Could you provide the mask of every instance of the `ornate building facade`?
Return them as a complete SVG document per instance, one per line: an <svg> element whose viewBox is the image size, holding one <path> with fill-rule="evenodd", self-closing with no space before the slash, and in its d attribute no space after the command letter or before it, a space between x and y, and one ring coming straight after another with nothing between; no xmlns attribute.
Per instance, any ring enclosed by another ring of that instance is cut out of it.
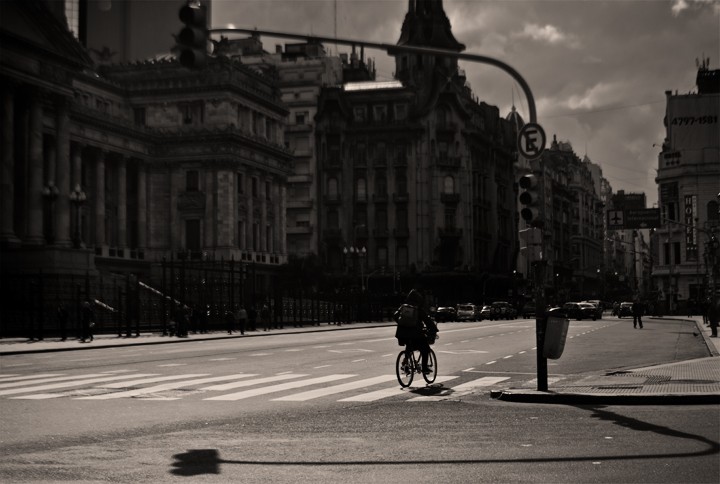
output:
<svg viewBox="0 0 720 484"><path fill-rule="evenodd" d="M395 82L347 82L341 86L322 89L316 120L320 244L320 254L327 267L336 273L353 269L358 263L365 274L416 274L442 299L457 303L462 298L477 302L484 298L480 287L488 288L488 296L508 298L517 252L516 190L514 185L515 131L512 123L500 117L498 109L475 99L455 58L397 53ZM455 39L441 1L410 1L398 44L463 51L465 47Z"/></svg>
<svg viewBox="0 0 720 484"><path fill-rule="evenodd" d="M50 273L150 273L150 264L163 258L222 258L255 263L265 286L274 267L286 262L286 181L292 173L292 155L284 145L283 132L288 113L274 79L226 58L212 59L204 72L190 72L172 59L119 64L96 63L68 29L64 18L38 0L2 2L0 73L2 85L2 217L0 234L3 274L39 271Z"/></svg>

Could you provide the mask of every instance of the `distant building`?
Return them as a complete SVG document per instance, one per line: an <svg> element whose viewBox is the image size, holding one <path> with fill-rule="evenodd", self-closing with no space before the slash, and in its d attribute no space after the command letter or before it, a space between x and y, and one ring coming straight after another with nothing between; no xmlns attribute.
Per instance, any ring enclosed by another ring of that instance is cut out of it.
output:
<svg viewBox="0 0 720 484"><path fill-rule="evenodd" d="M697 71L697 92L682 94L666 91L667 104L665 119L666 135L658 160L657 182L663 226L655 232L653 281L659 298L669 310L683 310L688 303L709 296L713 281L713 266L707 243L712 232L720 236L720 218L718 207L720 192L720 70L709 70L709 60L703 59ZM716 275L715 288L719 284Z"/></svg>
<svg viewBox="0 0 720 484"><path fill-rule="evenodd" d="M516 131L511 122L501 118L497 108L475 100L455 59L436 56L396 53L396 81L364 82L345 76L343 86L322 89L316 119L318 171L320 254L327 267L336 274L354 270L357 266L390 288L392 273L418 278L441 300L449 302L513 297L513 272L517 255L517 218L514 162ZM465 47L455 39L440 1L410 1L397 45L411 45L463 51ZM360 261L354 250L361 249Z"/></svg>

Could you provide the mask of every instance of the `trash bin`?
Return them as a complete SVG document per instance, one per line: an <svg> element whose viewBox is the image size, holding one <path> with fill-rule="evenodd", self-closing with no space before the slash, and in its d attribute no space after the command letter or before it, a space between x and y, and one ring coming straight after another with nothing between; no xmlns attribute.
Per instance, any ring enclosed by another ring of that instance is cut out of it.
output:
<svg viewBox="0 0 720 484"><path fill-rule="evenodd" d="M551 359L559 359L563 352L566 340L569 324L569 320L561 315L549 315L547 322L543 350L543 357Z"/></svg>

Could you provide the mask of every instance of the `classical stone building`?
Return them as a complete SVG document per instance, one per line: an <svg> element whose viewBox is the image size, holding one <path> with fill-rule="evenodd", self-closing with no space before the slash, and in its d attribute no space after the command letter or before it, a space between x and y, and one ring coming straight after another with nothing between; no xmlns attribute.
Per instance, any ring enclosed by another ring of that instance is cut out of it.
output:
<svg viewBox="0 0 720 484"><path fill-rule="evenodd" d="M517 252L517 219L514 171L515 131L512 123L500 117L498 109L475 99L455 58L398 53L396 59L396 81L345 82L342 86L324 88L320 95L316 123L318 170L320 256L331 272L358 272L377 279L376 285L398 273L416 276L443 301L458 302L462 299L481 302L485 286L488 298L508 298ZM410 1L398 44L440 48L461 51L466 48L455 39L441 1Z"/></svg>
<svg viewBox="0 0 720 484"><path fill-rule="evenodd" d="M720 237L720 215L718 206L720 193L720 129L718 125L720 117L720 70L710 70L708 60L703 59L697 71L697 91L685 94L666 92L667 104L665 119L666 135L658 160L657 184L663 225L655 232L653 282L665 309L670 311L683 310L688 302L710 296L710 288L720 285L717 269L717 258L713 259L707 245L713 232Z"/></svg>
<svg viewBox="0 0 720 484"><path fill-rule="evenodd" d="M292 155L284 145L284 127L288 113L275 79L227 58L212 59L202 73L186 70L171 58L120 64L96 63L68 29L63 15L39 0L1 2L0 75L2 86L2 215L0 234L3 275L33 272L91 274L130 273L148 277L152 263L163 259L231 259L252 264L260 287L268 287L273 269L288 259L285 240L286 184L292 173Z"/></svg>

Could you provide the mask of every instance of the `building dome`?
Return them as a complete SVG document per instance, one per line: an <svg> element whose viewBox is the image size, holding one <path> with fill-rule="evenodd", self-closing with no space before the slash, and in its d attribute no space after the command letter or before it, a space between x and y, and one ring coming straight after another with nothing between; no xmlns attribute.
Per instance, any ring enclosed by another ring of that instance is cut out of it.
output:
<svg viewBox="0 0 720 484"><path fill-rule="evenodd" d="M513 104L511 112L507 115L505 119L513 124L517 132L521 127L525 125L523 118L519 114Z"/></svg>

